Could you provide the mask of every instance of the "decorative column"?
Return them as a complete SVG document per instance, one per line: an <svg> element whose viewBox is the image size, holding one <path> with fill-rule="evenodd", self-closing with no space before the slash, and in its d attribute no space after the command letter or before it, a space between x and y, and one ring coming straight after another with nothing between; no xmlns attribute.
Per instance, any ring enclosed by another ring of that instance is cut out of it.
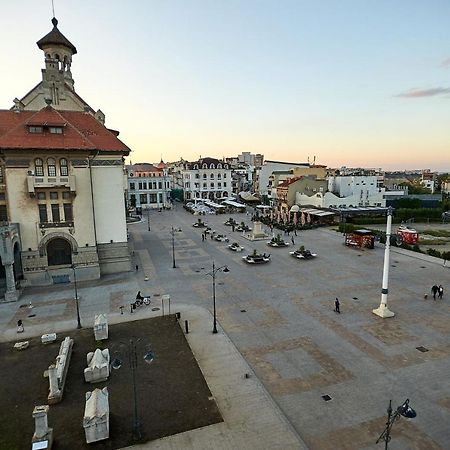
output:
<svg viewBox="0 0 450 450"><path fill-rule="evenodd" d="M388 289L389 263L390 255L390 243L393 209L389 206L387 214L386 239L385 247L384 260L383 272L381 301L380 306L372 311L375 314L382 318L386 318L393 317L395 314L388 309L387 301Z"/></svg>
<svg viewBox="0 0 450 450"><path fill-rule="evenodd" d="M5 272L6 280L6 284L5 301L17 301L19 294L20 293L16 290L13 263L4 263Z"/></svg>
<svg viewBox="0 0 450 450"><path fill-rule="evenodd" d="M32 443L38 442L47 441L47 449L51 449L52 445L53 437L53 429L48 427L48 420L47 416L49 408L48 405L35 406L32 416L35 420L35 431L32 439Z"/></svg>

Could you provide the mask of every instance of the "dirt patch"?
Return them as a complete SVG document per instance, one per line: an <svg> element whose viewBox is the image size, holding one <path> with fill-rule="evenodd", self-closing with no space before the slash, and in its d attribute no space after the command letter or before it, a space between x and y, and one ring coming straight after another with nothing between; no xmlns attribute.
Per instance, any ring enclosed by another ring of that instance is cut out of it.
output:
<svg viewBox="0 0 450 450"><path fill-rule="evenodd" d="M83 372L86 365L86 354L97 347L91 329L75 330L63 336L59 334L57 343L42 345L39 338L30 339L30 348L20 352L11 348L13 343L0 344L0 352L2 360L2 374L0 388L0 405L3 415L0 425L0 448L10 450L30 448L34 427L32 412L35 405L47 404L48 379L43 377L43 372L54 362L59 350L60 342L68 334L75 340L62 403L50 406L48 422L54 431L54 450L93 449L116 449L134 444L132 430L134 408L132 374L129 364L127 349L130 339L140 339L137 345L138 362L136 372L138 416L142 426L143 442L223 421L220 413L180 327L173 316L169 316L109 326L109 340L102 343L101 347L110 349L112 360L117 349L124 362L121 368L113 371L108 381L92 385L84 382ZM82 425L86 391L108 386L110 410L110 439L94 444L86 444ZM152 350L155 359L149 366L141 359L148 349Z"/></svg>

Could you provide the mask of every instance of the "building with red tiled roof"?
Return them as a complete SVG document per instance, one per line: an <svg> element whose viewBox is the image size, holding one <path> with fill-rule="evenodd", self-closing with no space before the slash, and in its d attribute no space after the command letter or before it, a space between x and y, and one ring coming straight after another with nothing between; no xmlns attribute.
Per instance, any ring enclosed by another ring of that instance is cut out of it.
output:
<svg viewBox="0 0 450 450"><path fill-rule="evenodd" d="M125 271L131 268L128 246L124 197L125 191L124 159L131 151L119 138L119 132L104 127L105 116L100 110L96 112L75 93L71 70L72 58L77 48L57 29L58 21L53 19L53 29L36 44L45 54L45 67L42 71L42 80L20 100L16 98L11 110L0 110L0 233L4 238L4 245L0 246L0 286L2 277L7 288L4 294L6 300L17 300L20 291L16 288L22 278L29 285L42 285L72 281L75 276L80 280L97 279L103 274Z"/></svg>

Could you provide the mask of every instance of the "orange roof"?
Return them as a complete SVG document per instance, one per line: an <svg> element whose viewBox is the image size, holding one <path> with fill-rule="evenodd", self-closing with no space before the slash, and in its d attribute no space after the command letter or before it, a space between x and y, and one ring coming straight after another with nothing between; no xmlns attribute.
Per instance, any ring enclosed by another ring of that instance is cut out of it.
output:
<svg viewBox="0 0 450 450"><path fill-rule="evenodd" d="M99 122L90 113L77 111L58 111L49 106L37 111L23 111L19 112L8 110L0 110L0 149L39 149L62 150L88 150L115 151L128 155L130 150L116 135ZM27 130L29 125L42 126L60 126L64 127L63 134L37 133L31 133Z"/></svg>

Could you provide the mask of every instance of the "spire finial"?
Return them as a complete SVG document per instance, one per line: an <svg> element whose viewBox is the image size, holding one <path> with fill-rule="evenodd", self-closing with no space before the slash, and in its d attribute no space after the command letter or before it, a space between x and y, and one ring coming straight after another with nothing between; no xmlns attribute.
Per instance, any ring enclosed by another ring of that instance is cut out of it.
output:
<svg viewBox="0 0 450 450"><path fill-rule="evenodd" d="M54 27L56 28L58 24L58 21L54 16L51 21Z"/></svg>

